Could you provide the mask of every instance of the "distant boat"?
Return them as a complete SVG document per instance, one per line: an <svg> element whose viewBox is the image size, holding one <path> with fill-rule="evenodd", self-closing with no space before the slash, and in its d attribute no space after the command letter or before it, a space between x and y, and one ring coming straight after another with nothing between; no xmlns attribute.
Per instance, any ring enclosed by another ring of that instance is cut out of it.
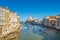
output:
<svg viewBox="0 0 60 40"><path fill-rule="evenodd" d="M24 27L24 29L27 29L29 27Z"/></svg>

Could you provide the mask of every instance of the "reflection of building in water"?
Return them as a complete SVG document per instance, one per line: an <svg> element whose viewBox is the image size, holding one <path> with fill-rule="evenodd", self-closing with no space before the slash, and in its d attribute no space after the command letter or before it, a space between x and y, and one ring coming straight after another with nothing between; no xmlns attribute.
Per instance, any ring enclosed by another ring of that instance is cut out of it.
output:
<svg viewBox="0 0 60 40"><path fill-rule="evenodd" d="M8 34L12 32L14 32L20 29L17 28L20 28L20 23L19 16L17 16L16 12L11 12L7 9L9 8L6 8L0 7L0 37L6 36Z"/></svg>

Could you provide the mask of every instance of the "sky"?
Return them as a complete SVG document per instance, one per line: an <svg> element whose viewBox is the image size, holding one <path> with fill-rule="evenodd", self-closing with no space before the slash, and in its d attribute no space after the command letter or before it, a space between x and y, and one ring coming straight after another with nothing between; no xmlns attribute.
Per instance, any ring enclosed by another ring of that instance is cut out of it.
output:
<svg viewBox="0 0 60 40"><path fill-rule="evenodd" d="M0 6L5 7L7 6L9 10L11 10L13 12L18 12L16 13L20 16L20 20L23 21L27 20L29 16L31 16L40 20L42 20L44 17L49 16L54 16L60 14L60 0L0 0Z"/></svg>

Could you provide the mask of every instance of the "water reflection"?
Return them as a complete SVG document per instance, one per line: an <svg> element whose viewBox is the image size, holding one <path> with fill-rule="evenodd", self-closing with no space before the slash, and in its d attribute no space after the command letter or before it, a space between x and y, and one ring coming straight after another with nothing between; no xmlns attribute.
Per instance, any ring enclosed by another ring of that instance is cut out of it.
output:
<svg viewBox="0 0 60 40"><path fill-rule="evenodd" d="M44 27L33 25L26 23L28 24L24 24L22 29L20 33L20 40L60 40L60 32L54 29Z"/></svg>
<svg viewBox="0 0 60 40"><path fill-rule="evenodd" d="M44 36L44 40L60 40L60 31L54 30L56 29L46 28L46 33L47 33L45 37ZM58 35L58 33L59 33L59 34Z"/></svg>

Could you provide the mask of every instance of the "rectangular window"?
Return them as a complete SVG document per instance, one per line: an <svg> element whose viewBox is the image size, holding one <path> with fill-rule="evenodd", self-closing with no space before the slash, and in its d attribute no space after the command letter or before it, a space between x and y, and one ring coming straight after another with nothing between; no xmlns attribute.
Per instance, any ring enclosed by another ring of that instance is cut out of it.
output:
<svg viewBox="0 0 60 40"><path fill-rule="evenodd" d="M59 26L59 24L57 23L58 28Z"/></svg>
<svg viewBox="0 0 60 40"><path fill-rule="evenodd" d="M56 22L59 23L59 21Z"/></svg>

